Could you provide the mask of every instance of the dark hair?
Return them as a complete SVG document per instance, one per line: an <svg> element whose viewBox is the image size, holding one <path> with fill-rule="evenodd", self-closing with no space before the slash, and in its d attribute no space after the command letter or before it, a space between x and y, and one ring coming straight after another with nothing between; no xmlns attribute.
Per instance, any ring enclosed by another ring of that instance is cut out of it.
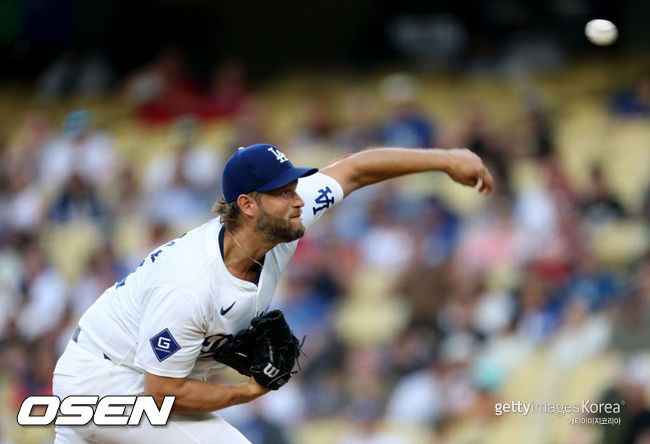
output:
<svg viewBox="0 0 650 444"><path fill-rule="evenodd" d="M238 204L237 200L227 203L223 197L213 204L212 211L218 215L221 219L223 224L229 229L236 229L240 221L241 210ZM260 192L252 192L247 195L253 198L259 203L260 196Z"/></svg>

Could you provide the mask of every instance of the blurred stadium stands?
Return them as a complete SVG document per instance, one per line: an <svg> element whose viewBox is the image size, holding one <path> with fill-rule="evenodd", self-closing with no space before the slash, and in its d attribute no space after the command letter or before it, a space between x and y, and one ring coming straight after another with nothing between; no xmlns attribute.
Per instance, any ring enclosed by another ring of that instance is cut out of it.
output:
<svg viewBox="0 0 650 444"><path fill-rule="evenodd" d="M229 114L196 122L196 133L173 118L153 125L141 121L134 103L115 93L50 100L20 86L0 84L0 443L38 443L51 441L53 429L21 428L15 423L16 410L24 396L51 392L50 374L80 315L105 288L122 278L149 250L209 217L210 204L219 196L220 164L251 134L282 147L294 164L321 166L342 153L385 143L384 129L392 124L410 137L401 117L415 115L435 128L434 147L470 146L482 155L499 180L488 200L438 174L422 174L359 190L323 219L303 240L275 300L299 335L307 334L305 369L286 387L251 404L227 409L222 414L256 443L647 443L650 435L650 127L650 113L620 114L609 108L617 91L640 80L650 65L650 57L619 57L615 62L588 58L556 72L513 78L476 74L442 74L419 70L402 77L414 90L397 99L381 88L392 71L384 69L360 75L306 72L285 75L247 93ZM494 416L496 402L578 403L625 400L620 425L574 425L567 416L548 414ZM116 162L103 182L98 173L83 177L91 163L77 164L81 154L92 150ZM66 115L82 108L93 116L78 139L60 129ZM60 181L52 183L51 158L56 142L70 145ZM202 182L192 160L211 159L214 176ZM216 380L234 382L240 377L229 372ZM100 148L90 146L94 136L105 138Z"/></svg>

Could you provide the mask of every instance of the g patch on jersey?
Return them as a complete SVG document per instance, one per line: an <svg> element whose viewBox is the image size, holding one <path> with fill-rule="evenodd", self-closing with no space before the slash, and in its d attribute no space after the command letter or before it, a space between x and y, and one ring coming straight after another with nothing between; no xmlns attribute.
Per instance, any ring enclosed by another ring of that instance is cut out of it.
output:
<svg viewBox="0 0 650 444"><path fill-rule="evenodd" d="M172 335L170 331L166 328L156 335L150 339L150 343L154 353L160 363L181 349L177 342Z"/></svg>

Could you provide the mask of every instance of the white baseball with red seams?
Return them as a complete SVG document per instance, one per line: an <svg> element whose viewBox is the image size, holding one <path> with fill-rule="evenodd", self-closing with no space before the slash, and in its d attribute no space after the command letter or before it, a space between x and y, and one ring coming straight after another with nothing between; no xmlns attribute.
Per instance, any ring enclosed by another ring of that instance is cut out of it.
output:
<svg viewBox="0 0 650 444"><path fill-rule="evenodd" d="M616 25L609 20L601 19L595 19L588 22L585 27L585 34L591 43L601 46L606 46L615 42L618 36L618 31Z"/></svg>

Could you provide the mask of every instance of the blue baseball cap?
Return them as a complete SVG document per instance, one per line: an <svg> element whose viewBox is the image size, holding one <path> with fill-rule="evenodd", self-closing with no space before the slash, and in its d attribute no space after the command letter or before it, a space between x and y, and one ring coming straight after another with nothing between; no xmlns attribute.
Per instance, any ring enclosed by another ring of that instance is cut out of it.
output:
<svg viewBox="0 0 650 444"><path fill-rule="evenodd" d="M295 167L277 147L269 144L257 144L240 148L229 158L224 167L222 175L222 190L227 203L233 202L242 194L246 194L256 191L270 191L284 186L299 178L311 175L317 172L318 168L307 168Z"/></svg>

